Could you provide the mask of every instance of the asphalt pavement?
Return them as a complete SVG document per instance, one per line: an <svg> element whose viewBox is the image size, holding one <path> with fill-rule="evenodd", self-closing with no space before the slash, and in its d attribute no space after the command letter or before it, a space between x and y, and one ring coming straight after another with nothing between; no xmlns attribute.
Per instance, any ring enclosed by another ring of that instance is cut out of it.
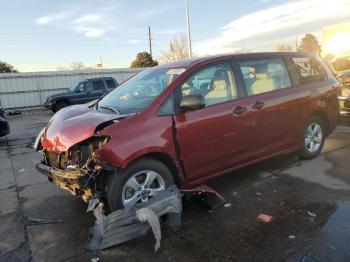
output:
<svg viewBox="0 0 350 262"><path fill-rule="evenodd" d="M214 180L209 185L219 192L226 200L227 205L218 208L211 213L204 204L194 199L183 201L182 226L179 230L163 229L161 247L158 253L154 253L154 238L151 232L139 239L103 251L93 252L85 250L90 228L94 222L94 216L86 211L87 206L79 199L57 188L44 177L36 172L35 165L41 159L41 155L32 149L35 137L52 115L44 111L33 111L16 116L10 116L11 134L4 138L0 138L0 261L184 261L350 261L350 128L349 121L342 122L327 140L321 154L313 160L300 161L296 155L281 156L235 172ZM62 223L31 225L30 218L49 219ZM270 215L272 219L269 223L257 221L258 214Z"/></svg>

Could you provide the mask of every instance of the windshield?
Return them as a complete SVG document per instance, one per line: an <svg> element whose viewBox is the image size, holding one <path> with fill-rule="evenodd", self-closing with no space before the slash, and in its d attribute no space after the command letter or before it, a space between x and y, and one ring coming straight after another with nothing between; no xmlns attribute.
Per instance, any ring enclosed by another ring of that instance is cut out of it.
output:
<svg viewBox="0 0 350 262"><path fill-rule="evenodd" d="M119 86L101 100L98 104L98 108L111 108L123 114L127 114L141 112L162 93L168 85L172 83L177 77L185 71L185 68L153 68L142 72Z"/></svg>
<svg viewBox="0 0 350 262"><path fill-rule="evenodd" d="M80 82L77 83L73 85L73 86L68 89L71 91L75 91L77 87L80 83Z"/></svg>

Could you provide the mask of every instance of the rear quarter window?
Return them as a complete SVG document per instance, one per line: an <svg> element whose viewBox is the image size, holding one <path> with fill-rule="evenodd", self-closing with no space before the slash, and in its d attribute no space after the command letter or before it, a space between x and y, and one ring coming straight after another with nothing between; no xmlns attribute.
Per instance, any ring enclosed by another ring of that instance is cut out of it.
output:
<svg viewBox="0 0 350 262"><path fill-rule="evenodd" d="M326 79L326 73L322 65L315 59L311 57L292 57L292 62L294 65L296 69L297 73L297 77L300 83L304 83L321 81Z"/></svg>
<svg viewBox="0 0 350 262"><path fill-rule="evenodd" d="M282 59L278 58L271 59L257 59L253 60L239 61L240 66L241 70L245 83L246 89L248 96L260 94L291 87L291 83L288 72L284 63Z"/></svg>

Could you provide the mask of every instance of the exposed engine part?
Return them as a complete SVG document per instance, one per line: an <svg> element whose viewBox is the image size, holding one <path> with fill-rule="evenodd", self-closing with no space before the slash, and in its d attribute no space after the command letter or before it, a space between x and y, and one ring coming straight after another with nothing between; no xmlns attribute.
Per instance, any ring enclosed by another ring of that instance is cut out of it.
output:
<svg viewBox="0 0 350 262"><path fill-rule="evenodd" d="M146 203L140 203L132 207L119 210L111 213L107 217L103 213L103 206L96 197L90 198L88 212L93 210L96 219L95 224L91 231L91 237L87 246L88 250L96 250L103 249L129 241L145 234L152 228L154 234L156 239L155 251L157 251L160 245L161 234L159 218L164 216L166 224L171 227L178 227L181 225L182 199L181 193L177 187L173 185Z"/></svg>
<svg viewBox="0 0 350 262"><path fill-rule="evenodd" d="M44 151L44 159L43 163L37 165L37 169L42 173L46 174L58 187L68 191L74 195L81 195L84 201L88 202L92 195L97 193L101 184L99 180L101 176L100 175L103 171L101 167L98 164L95 152L105 144L108 142L109 137L93 137L74 146L66 152L56 153Z"/></svg>

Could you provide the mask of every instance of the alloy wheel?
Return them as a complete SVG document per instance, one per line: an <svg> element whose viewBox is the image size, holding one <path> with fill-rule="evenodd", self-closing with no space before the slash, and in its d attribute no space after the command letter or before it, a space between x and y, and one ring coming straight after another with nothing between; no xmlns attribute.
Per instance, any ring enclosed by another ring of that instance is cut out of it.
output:
<svg viewBox="0 0 350 262"><path fill-rule="evenodd" d="M165 189L165 184L164 180L161 175L154 171L149 170L145 170L137 173L133 175L129 178L124 186L122 193L122 202L124 207L131 207L139 203L144 202L148 202L150 198L154 197Z"/></svg>
<svg viewBox="0 0 350 262"><path fill-rule="evenodd" d="M304 143L305 143L306 148L310 153L314 153L318 151L322 143L323 135L322 128L320 124L318 123L310 123L306 130Z"/></svg>

